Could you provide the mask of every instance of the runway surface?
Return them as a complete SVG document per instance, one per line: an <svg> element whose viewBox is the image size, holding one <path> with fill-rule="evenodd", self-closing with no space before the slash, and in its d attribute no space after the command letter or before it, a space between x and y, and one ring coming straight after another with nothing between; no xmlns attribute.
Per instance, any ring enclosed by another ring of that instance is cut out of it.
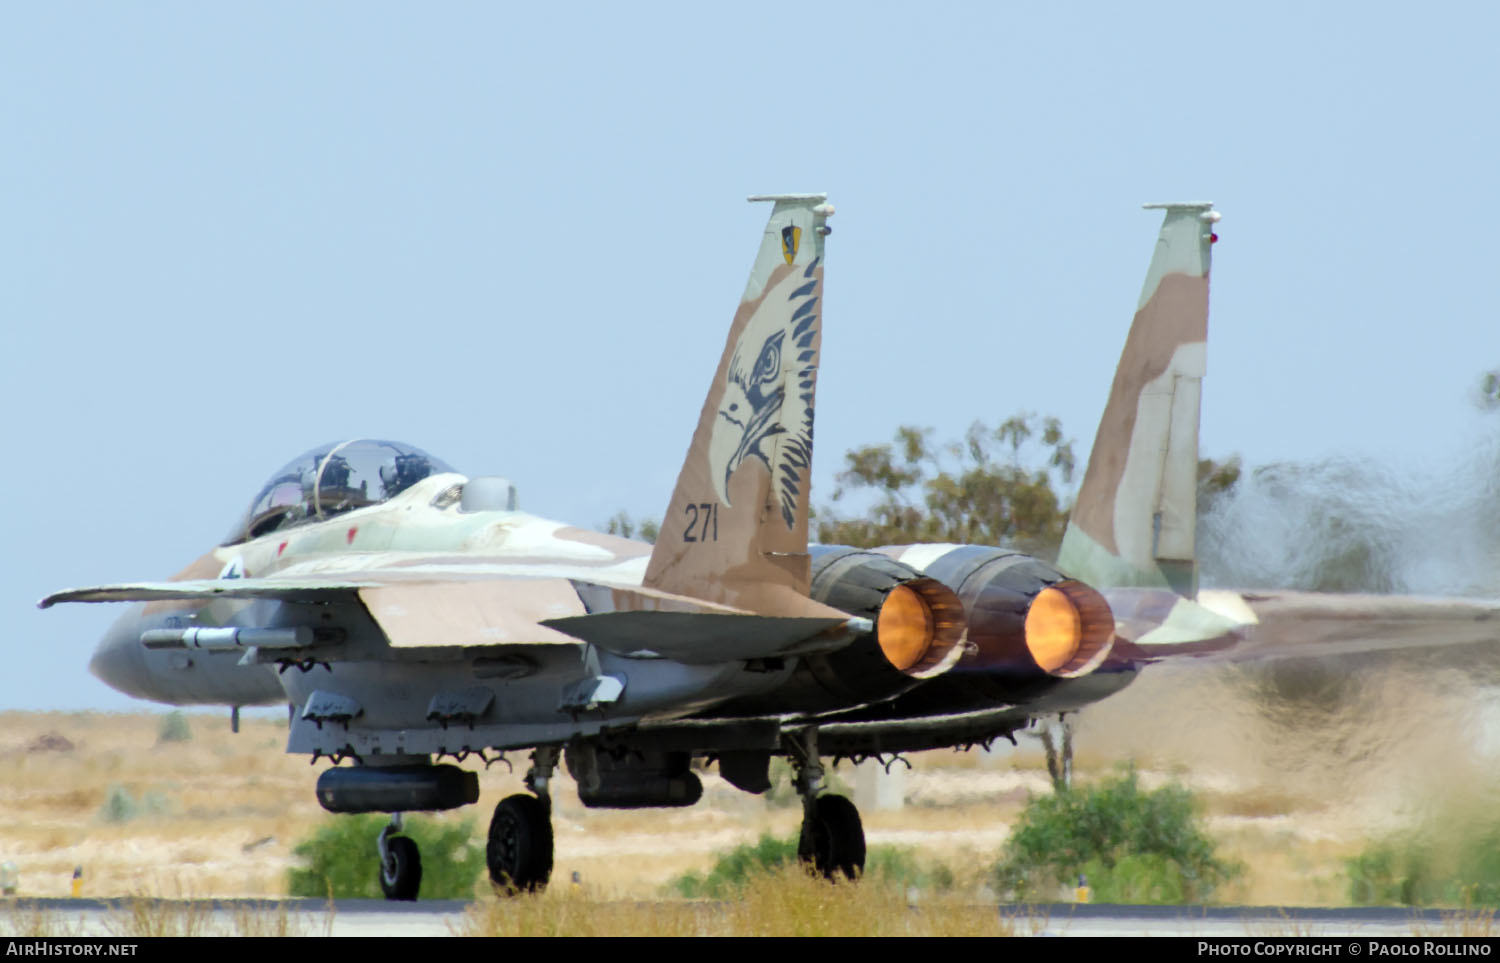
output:
<svg viewBox="0 0 1500 963"><path fill-rule="evenodd" d="M1044 904L1028 906L999 906L996 911L1013 924L1018 934L1041 936L1184 936L1258 938L1299 937L1408 937L1468 935L1461 915L1451 911L1381 907L1349 908L1146 906L1090 904ZM469 901L434 901L404 904L373 900L344 900L332 905L316 900L224 900L220 901L165 901L156 913L194 919L196 929L212 934L236 932L236 922L251 914L271 921L284 914L298 934L360 937L449 936L461 926ZM49 931L82 936L123 935L130 910L127 901L46 899L9 902L0 911L0 933L10 937L39 915L49 923Z"/></svg>

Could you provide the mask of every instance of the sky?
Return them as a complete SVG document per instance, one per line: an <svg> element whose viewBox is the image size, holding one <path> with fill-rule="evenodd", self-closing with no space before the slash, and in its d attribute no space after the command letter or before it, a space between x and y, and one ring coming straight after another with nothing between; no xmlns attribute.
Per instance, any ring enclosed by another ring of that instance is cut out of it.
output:
<svg viewBox="0 0 1500 963"><path fill-rule="evenodd" d="M0 709L138 708L86 674L91 646L118 612L95 604L35 610L36 599L64 587L169 576L221 538L275 468L321 442L364 435L416 443L464 472L511 477L526 510L587 526L663 512L768 212L743 200L749 193L826 191L837 208L828 247L813 500L826 500L842 453L914 423L954 439L971 423L1028 411L1060 417L1081 456L1091 443L1160 221L1142 202L1212 199L1219 208L1201 450L1258 464L1358 455L1410 473L1441 473L1488 428L1472 402L1479 374L1500 364L1495 289L1497 8L1486 4L934 4L838 3L746 8L719 4L57 3L8 4L0 18L0 308L7 343L0 386L10 440L0 597L12 625Z"/></svg>

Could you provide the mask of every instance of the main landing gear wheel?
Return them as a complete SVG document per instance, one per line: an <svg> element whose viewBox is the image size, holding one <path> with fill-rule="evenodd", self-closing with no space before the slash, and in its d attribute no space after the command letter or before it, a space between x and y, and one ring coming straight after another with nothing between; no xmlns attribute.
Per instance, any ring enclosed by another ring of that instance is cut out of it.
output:
<svg viewBox="0 0 1500 963"><path fill-rule="evenodd" d="M553 865L553 836L548 807L537 796L517 794L506 798L497 805L489 829L486 859L491 880L498 890L507 895L522 892L538 892L546 887Z"/></svg>
<svg viewBox="0 0 1500 963"><path fill-rule="evenodd" d="M861 821L855 805L846 797L835 795L821 795L809 800L805 806L798 855L803 864L810 864L819 875L834 881L840 876L855 881L863 872L866 854L866 847Z"/></svg>
<svg viewBox="0 0 1500 963"><path fill-rule="evenodd" d="M380 885L386 899L396 901L416 901L423 873L418 846L411 838L403 836L392 836L385 840L385 852L380 871Z"/></svg>

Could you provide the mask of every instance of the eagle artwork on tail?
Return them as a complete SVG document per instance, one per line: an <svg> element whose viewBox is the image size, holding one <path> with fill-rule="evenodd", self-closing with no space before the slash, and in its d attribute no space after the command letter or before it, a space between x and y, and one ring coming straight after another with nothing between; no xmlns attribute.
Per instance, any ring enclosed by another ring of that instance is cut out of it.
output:
<svg viewBox="0 0 1500 963"><path fill-rule="evenodd" d="M729 480L747 456L759 459L772 474L782 516L789 530L794 526L798 496L811 462L814 386L817 363L817 279L813 276L820 260L815 258L798 277L795 273L767 295L766 301L778 297L783 287L794 287L785 297L791 305L790 318L782 311L760 310L747 326L735 349L726 374L726 383L710 441L709 456L717 498L729 506ZM789 388L797 400L787 406Z"/></svg>

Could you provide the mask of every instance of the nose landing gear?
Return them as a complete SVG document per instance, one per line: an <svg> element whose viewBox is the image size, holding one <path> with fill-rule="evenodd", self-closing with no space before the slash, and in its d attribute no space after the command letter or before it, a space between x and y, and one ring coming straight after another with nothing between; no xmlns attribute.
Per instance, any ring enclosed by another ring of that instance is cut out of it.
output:
<svg viewBox="0 0 1500 963"><path fill-rule="evenodd" d="M377 841L380 860L380 885L386 899L394 901L416 901L420 886L422 871L419 849L411 837L391 835L402 830L403 822L401 813L393 813L387 826L382 829Z"/></svg>

